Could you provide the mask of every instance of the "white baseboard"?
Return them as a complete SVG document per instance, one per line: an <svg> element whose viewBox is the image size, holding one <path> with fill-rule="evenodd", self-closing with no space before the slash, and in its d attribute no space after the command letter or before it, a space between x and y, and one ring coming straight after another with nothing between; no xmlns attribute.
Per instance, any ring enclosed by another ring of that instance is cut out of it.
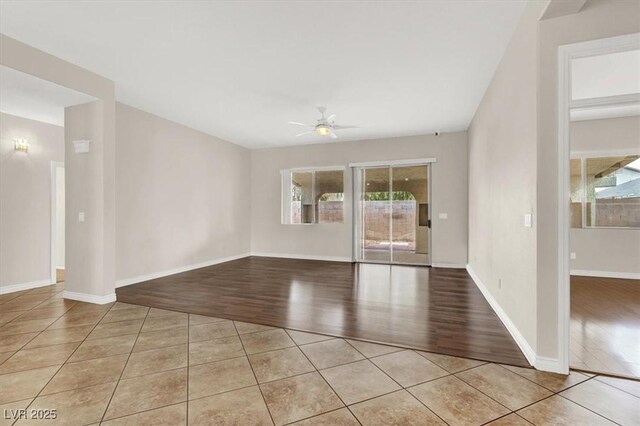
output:
<svg viewBox="0 0 640 426"><path fill-rule="evenodd" d="M460 269L464 269L468 266L464 264L449 263L433 262L430 266L437 268L449 268Z"/></svg>
<svg viewBox="0 0 640 426"><path fill-rule="evenodd" d="M507 329L525 356L528 362L538 370L563 374L567 374L567 371L563 371L559 359L540 356L537 355L533 349L519 331L513 322L491 294L470 265L467 265L466 269L473 280L485 298Z"/></svg>
<svg viewBox="0 0 640 426"><path fill-rule="evenodd" d="M494 298L470 265L467 265L466 269L478 288L499 318L505 326L525 356L527 360L532 366L536 366L536 360L537 356L535 352L506 313L499 304L495 298Z"/></svg>
<svg viewBox="0 0 640 426"><path fill-rule="evenodd" d="M560 366L559 359L540 356L537 356L534 366L538 370L556 373L561 374L568 374L568 371L564 371Z"/></svg>
<svg viewBox="0 0 640 426"><path fill-rule="evenodd" d="M84 302L98 304L105 304L117 301L115 293L103 296L92 295L90 294L73 292L65 290L63 292L63 298L68 299Z"/></svg>
<svg viewBox="0 0 640 426"><path fill-rule="evenodd" d="M65 270L65 267L63 266L56 266L56 269L63 270Z"/></svg>
<svg viewBox="0 0 640 426"><path fill-rule="evenodd" d="M340 262L352 262L351 257L329 256L306 255L302 254L294 254L272 253L256 252L252 252L251 255L254 256L264 257L287 258L295 259L312 260L333 261Z"/></svg>
<svg viewBox="0 0 640 426"><path fill-rule="evenodd" d="M36 288L50 285L55 284L55 280L53 283L50 278L45 278L47 279L38 280L25 283L16 284L5 286L0 286L0 295L5 294L11 293L19 291L28 290Z"/></svg>
<svg viewBox="0 0 640 426"><path fill-rule="evenodd" d="M250 253L243 253L243 254L231 256L228 257L215 259L210 261L193 264L149 274L117 280L115 286L117 288L167 276L214 265L250 256Z"/></svg>
<svg viewBox="0 0 640 426"><path fill-rule="evenodd" d="M605 271L583 270L577 270L573 269L569 271L571 275L582 276L597 277L610 278L633 279L640 279L640 273L634 272L617 272Z"/></svg>

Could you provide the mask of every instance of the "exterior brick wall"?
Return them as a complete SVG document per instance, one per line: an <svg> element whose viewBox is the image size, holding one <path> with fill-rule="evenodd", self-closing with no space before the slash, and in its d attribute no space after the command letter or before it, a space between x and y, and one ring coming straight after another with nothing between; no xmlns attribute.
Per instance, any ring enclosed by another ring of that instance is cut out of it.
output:
<svg viewBox="0 0 640 426"><path fill-rule="evenodd" d="M622 199L598 199L596 206L596 226L631 227L640 227L640 198L626 198Z"/></svg>
<svg viewBox="0 0 640 426"><path fill-rule="evenodd" d="M384 241L388 240L389 225L389 211L390 207L388 201L365 201L364 216L366 233L365 240L370 241ZM396 242L415 242L415 232L417 208L416 201L395 201L393 204L393 240ZM320 223L342 223L344 219L344 215L343 202L339 201L318 202L318 211ZM293 223L299 223L301 214L301 202L292 202L292 211Z"/></svg>
<svg viewBox="0 0 640 426"><path fill-rule="evenodd" d="M382 241L388 241L389 226L390 206L388 201L365 201L364 209L365 231L365 242ZM393 242L415 242L416 213L416 201L393 201Z"/></svg>
<svg viewBox="0 0 640 426"><path fill-rule="evenodd" d="M318 203L319 217L319 223L343 223L343 201L321 201Z"/></svg>

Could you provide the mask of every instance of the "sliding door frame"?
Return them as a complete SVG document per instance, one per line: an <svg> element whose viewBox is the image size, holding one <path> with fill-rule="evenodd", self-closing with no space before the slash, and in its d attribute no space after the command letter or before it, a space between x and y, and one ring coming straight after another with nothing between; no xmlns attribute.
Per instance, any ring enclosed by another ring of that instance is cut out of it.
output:
<svg viewBox="0 0 640 426"><path fill-rule="evenodd" d="M393 239L392 235L393 229L393 200L391 195L393 190L392 171L394 167L427 166L427 202L429 207L428 214L430 220L433 210L432 201L432 165L437 162L437 158L422 158L420 159L413 159L365 162L350 163L349 166L352 170L352 198L353 202L352 215L352 261L360 263L368 263L402 265L413 266L431 266L432 262L432 233L433 227L429 226L427 245L429 259L427 263L402 263L394 261L393 254ZM364 223L362 219L363 198L364 194L362 187L362 172L367 168L387 168L389 171L389 188L390 194L389 198L390 206L389 230L390 234L390 257L388 262L382 261L365 260L360 252L363 250L361 241L362 239Z"/></svg>

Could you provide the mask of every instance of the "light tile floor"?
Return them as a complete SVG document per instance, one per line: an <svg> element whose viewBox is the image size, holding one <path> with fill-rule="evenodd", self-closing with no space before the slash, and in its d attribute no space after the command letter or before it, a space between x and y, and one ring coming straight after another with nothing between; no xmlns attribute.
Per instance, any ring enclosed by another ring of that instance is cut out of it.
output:
<svg viewBox="0 0 640 426"><path fill-rule="evenodd" d="M63 283L52 286L0 296L0 424L209 425L264 425L278 424L325 425L448 424L452 425L605 424L640 425L640 382L573 372L568 377L527 369L259 325L118 303L100 306L62 299ZM41 414L56 409L56 420L19 419L15 421L10 417L21 409Z"/></svg>

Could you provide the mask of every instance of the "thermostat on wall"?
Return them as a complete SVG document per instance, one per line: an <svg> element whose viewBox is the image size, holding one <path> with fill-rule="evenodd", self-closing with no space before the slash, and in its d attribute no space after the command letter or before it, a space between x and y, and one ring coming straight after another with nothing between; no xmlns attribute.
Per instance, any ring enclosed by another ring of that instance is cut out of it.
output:
<svg viewBox="0 0 640 426"><path fill-rule="evenodd" d="M90 146L91 140L75 140L77 141L73 141L75 152L77 154L84 153L88 153L90 150Z"/></svg>

